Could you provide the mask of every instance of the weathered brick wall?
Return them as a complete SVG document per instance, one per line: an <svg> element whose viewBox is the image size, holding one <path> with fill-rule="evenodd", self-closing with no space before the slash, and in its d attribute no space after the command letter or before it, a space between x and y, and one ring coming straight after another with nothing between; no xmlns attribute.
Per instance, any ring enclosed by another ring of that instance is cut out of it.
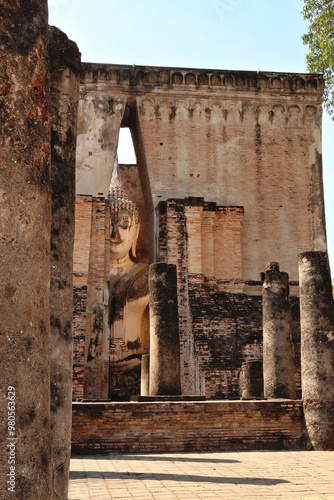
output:
<svg viewBox="0 0 334 500"><path fill-rule="evenodd" d="M189 296L195 345L199 358L200 368L204 372L206 393L207 398L218 399L240 398L239 377L242 363L254 359L262 359L262 296L252 296L241 293L229 293L219 290L219 282L207 281L203 278L199 283L199 277L189 275ZM291 302L293 321L293 336L298 394L300 397L300 335L299 312L299 301L297 297L291 297Z"/></svg>
<svg viewBox="0 0 334 500"><path fill-rule="evenodd" d="M96 198L89 196L80 196L76 195L76 217L74 251L74 308L73 331L74 348L73 363L73 399L83 398L84 394L83 386L84 382L85 354L85 348L87 325L87 318L92 321L92 307L89 307L89 300L88 293L90 293L90 301L93 302L96 290L101 290L103 285L105 262L105 200L101 198ZM102 382L97 378L97 384Z"/></svg>
<svg viewBox="0 0 334 500"><path fill-rule="evenodd" d="M193 336L189 301L188 278L188 263L189 253L187 247L187 232L185 208L184 200L169 200L158 205L159 217L158 221L159 233L158 235L160 252L158 257L159 261L166 262L177 266L178 303L179 321L180 346L181 366L181 387L182 393L187 395L200 393L200 378L197 355L195 349Z"/></svg>
<svg viewBox="0 0 334 500"><path fill-rule="evenodd" d="M201 198L186 198L184 202L185 217L187 234L188 274L197 274L201 273L207 276L213 276L218 279L225 279L229 280L238 279L242 279L241 231L241 224L244 213L243 207L226 207L218 206L214 203L207 203Z"/></svg>
<svg viewBox="0 0 334 500"><path fill-rule="evenodd" d="M159 230L160 260L178 264L178 276L183 394L199 393L200 369L204 375L206 396L214 399L239 398L239 375L242 362L262 358L262 312L261 296L245 295L241 291L245 285L241 278L232 280L217 280L211 276L205 276L205 271L215 268L222 259L222 254L214 251L214 226L207 235L207 220L225 220L217 234L223 229L226 237L230 241L234 238L236 242L228 260L229 274L239 267L238 239L240 235L240 225L241 209L230 207L226 210L202 199L162 201L159 210ZM101 291L105 277L105 251L107 237L104 199L77 195L75 257L74 371L74 399L83 398L84 349L86 325L87 291L88 267L90 270L90 280L98 282ZM300 394L300 343L298 298L291 297L293 307L295 355L297 370L296 379ZM201 273L188 275L189 267ZM132 196L140 197L133 191L136 184L132 183ZM240 293L228 293L229 288L233 288ZM258 282L247 288L260 288ZM193 223L195 210L197 210L197 222ZM130 183L129 178L124 171L125 182ZM193 248L189 252L189 241ZM207 244L211 236L211 245ZM192 222L188 223L189 216Z"/></svg>
<svg viewBox="0 0 334 500"><path fill-rule="evenodd" d="M180 332L182 389L183 394L193 394L201 392L197 348L199 344L194 343L193 315L190 304L191 299L189 293L188 275L194 277L197 272L199 281L203 282L203 273L212 277L216 275L231 281L241 279L241 244L240 240L241 222L243 215L243 207L220 207L213 203L205 202L203 198L187 198L185 199L169 199L165 202L160 202L158 206L158 220L159 234L158 245L160 249L158 259L170 263L177 265L178 275L179 319ZM226 386L226 394L233 394L230 389ZM214 395L211 389L210 396Z"/></svg>
<svg viewBox="0 0 334 500"><path fill-rule="evenodd" d="M179 312L181 344L182 388L184 394L200 393L200 371L204 374L205 392L208 398L217 399L239 398L240 394L239 387L239 376L242 363L252 359L262 359L262 304L259 292L260 282L245 283L240 277L240 224L243 211L241 207L220 207L200 199L191 198L184 200L168 200L159 204L159 234L160 260L176 264L178 268ZM98 281L100 292L107 277L105 257L108 235L104 198L77 196L77 216L75 254L74 376L74 400L83 397L84 346L86 326L87 288L88 266L90 270L90 280ZM297 367L296 380L300 395L300 351L299 306L298 298L290 297L293 308L295 358ZM132 186L131 196L140 200L140 183L130 182L136 178L132 167L123 171L124 182ZM234 273L234 279L217 279L207 273L220 267L228 270L220 275L224 278ZM223 253L215 242L215 232L220 239L222 232L229 243ZM248 295L241 292L248 286ZM199 271L197 275L188 270Z"/></svg>
<svg viewBox="0 0 334 500"><path fill-rule="evenodd" d="M78 189L81 194L95 194L90 179L96 169L96 179L101 179L101 168L106 162L112 165L114 152L110 147L109 162L106 153L110 145L105 134L109 126L111 136L115 135L117 124L127 124L132 129L146 204L156 207L159 201L169 198L202 197L223 206L243 206L245 210L241 239L242 247L242 276L244 280L256 280L267 261L277 260L293 280L297 279L297 255L305 249L326 248L321 166L321 104L324 85L321 75L206 70L88 64L83 64L81 120L82 128L78 145ZM93 123L106 107L100 129L94 130ZM85 174L86 164L91 166L89 173ZM101 186L100 190L104 191L109 187Z"/></svg>
<svg viewBox="0 0 334 500"><path fill-rule="evenodd" d="M201 369L204 370L206 382L206 395L215 399L236 397L240 396L238 377L242 362L251 359L262 359L262 309L261 296L250 296L240 293L230 293L219 291L217 283L203 281L199 283L190 279L189 293L193 323L193 332L199 355Z"/></svg>
<svg viewBox="0 0 334 500"><path fill-rule="evenodd" d="M91 240L92 201L92 196L80 196L76 195L75 210L75 232L73 264L74 280L74 285L82 286L87 284L87 280L90 254Z"/></svg>
<svg viewBox="0 0 334 500"><path fill-rule="evenodd" d="M232 402L186 402L132 403L73 403L72 439L72 452L77 453L134 452L164 452L224 450L285 449L295 449L304 447L304 433L301 401L272 401Z"/></svg>
<svg viewBox="0 0 334 500"><path fill-rule="evenodd" d="M104 330L103 325L104 303L104 289L106 277L106 244L108 233L106 229L107 224L106 220L107 206L105 198L93 198L92 199L90 244L87 283L86 322L85 355L84 376L84 397L93 399L98 397L105 400L108 396L109 374L109 365L105 358L103 351L103 338Z"/></svg>
<svg viewBox="0 0 334 500"><path fill-rule="evenodd" d="M126 100L126 96L114 96L104 92L96 94L92 91L87 94L81 92L81 97L79 101L77 136L76 179L76 194L107 197L117 148L119 131L125 108Z"/></svg>
<svg viewBox="0 0 334 500"><path fill-rule="evenodd" d="M141 253L152 261L162 260L178 265L178 277L183 393L198 393L200 382L198 360L206 372L206 388L210 396L236 397L238 372L243 361L261 354L261 333L260 308L256 306L260 292L259 276L268 261L278 261L293 282L297 280L297 255L304 250L326 248L321 165L321 103L324 84L320 75L215 71L166 68L132 67L112 65L83 64L78 151L78 191L81 195L106 196L120 126L129 126L133 137L138 164L128 185L144 206L142 219L146 231ZM96 247L91 247L90 260L91 272L103 274ZM100 284L94 296L95 305L104 300ZM297 365L299 364L298 340L294 339ZM92 213L93 231L98 217ZM91 299L88 285L88 310ZM198 299L203 305L202 310L197 307ZM102 341L97 333L96 346ZM217 354L220 348L226 354Z"/></svg>
<svg viewBox="0 0 334 500"><path fill-rule="evenodd" d="M314 230L317 225L312 216L317 210L313 189L319 169L320 155L316 153L310 158L309 151L320 151L320 142L316 144L318 113L315 106L307 108L299 105L294 101L261 105L257 101L248 102L223 99L216 102L200 98L194 100L187 98L181 101L175 97L163 102L157 96L138 100L138 105L146 158L153 192L157 199L190 196L202 196L221 205L243 206L245 210L242 233L242 275L245 280L256 280L266 261L277 260L293 279L297 279L297 256L303 249L325 244L324 234L315 236ZM312 114L308 117L309 109Z"/></svg>
<svg viewBox="0 0 334 500"><path fill-rule="evenodd" d="M73 329L73 400L75 400L83 398L84 361L85 340L86 328L86 316L87 294L87 286L74 286L74 306Z"/></svg>
<svg viewBox="0 0 334 500"><path fill-rule="evenodd" d="M73 282L74 301L73 324L73 401L83 397L84 356L85 343L86 323L87 289L87 284L89 261L90 257L91 237L92 205L92 196L78 196L77 194L75 208L75 234L73 264L74 275Z"/></svg>

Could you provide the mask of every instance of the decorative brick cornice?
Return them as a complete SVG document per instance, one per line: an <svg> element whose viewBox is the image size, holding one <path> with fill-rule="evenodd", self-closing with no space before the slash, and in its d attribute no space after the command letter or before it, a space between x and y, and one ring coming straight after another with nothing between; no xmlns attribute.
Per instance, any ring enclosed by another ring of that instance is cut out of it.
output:
<svg viewBox="0 0 334 500"><path fill-rule="evenodd" d="M118 65L91 63L82 63L82 84L104 84L115 85L124 90L131 88L133 90L163 89L180 90L193 89L210 91L221 90L230 90L271 93L298 94L308 94L322 96L324 88L324 81L322 75L314 74L240 71L159 67Z"/></svg>

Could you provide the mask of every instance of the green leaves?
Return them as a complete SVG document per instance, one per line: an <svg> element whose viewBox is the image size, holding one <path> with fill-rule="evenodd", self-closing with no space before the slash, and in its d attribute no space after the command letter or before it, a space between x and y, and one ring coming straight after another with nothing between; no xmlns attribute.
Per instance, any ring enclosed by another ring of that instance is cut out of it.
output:
<svg viewBox="0 0 334 500"><path fill-rule="evenodd" d="M310 51L306 57L308 70L312 73L323 73L325 81L324 103L327 110L334 120L334 0L304 0L303 16L309 23L308 33L302 36L303 43L309 46Z"/></svg>

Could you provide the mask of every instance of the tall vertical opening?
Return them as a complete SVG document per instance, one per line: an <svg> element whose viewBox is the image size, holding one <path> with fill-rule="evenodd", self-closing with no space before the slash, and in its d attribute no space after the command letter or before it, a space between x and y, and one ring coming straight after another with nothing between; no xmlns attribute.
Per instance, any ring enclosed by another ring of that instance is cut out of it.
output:
<svg viewBox="0 0 334 500"><path fill-rule="evenodd" d="M118 147L117 146L118 161L120 165L135 165L137 164L135 152L130 130L129 127L122 127L119 132Z"/></svg>
<svg viewBox="0 0 334 500"><path fill-rule="evenodd" d="M117 153L121 177L123 186L129 198L137 204L141 226L137 246L137 261L147 263L152 262L154 236L152 232L154 216L153 211L153 205L144 149L140 129L137 111L136 102L130 98L127 103L120 129Z"/></svg>

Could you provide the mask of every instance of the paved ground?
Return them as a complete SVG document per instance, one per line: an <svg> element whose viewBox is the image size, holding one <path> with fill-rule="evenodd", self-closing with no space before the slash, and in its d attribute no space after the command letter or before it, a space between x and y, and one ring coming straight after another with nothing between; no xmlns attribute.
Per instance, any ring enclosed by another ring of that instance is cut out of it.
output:
<svg viewBox="0 0 334 500"><path fill-rule="evenodd" d="M179 499L183 500L200 499L206 500L221 499L225 500L243 498L248 500L257 499L295 499L334 499L334 452L300 451L282 452L240 452L141 454L134 455L122 454L112 454L105 456L74 456L71 461L69 500L86 500L133 499L142 500L157 499L164 500Z"/></svg>

